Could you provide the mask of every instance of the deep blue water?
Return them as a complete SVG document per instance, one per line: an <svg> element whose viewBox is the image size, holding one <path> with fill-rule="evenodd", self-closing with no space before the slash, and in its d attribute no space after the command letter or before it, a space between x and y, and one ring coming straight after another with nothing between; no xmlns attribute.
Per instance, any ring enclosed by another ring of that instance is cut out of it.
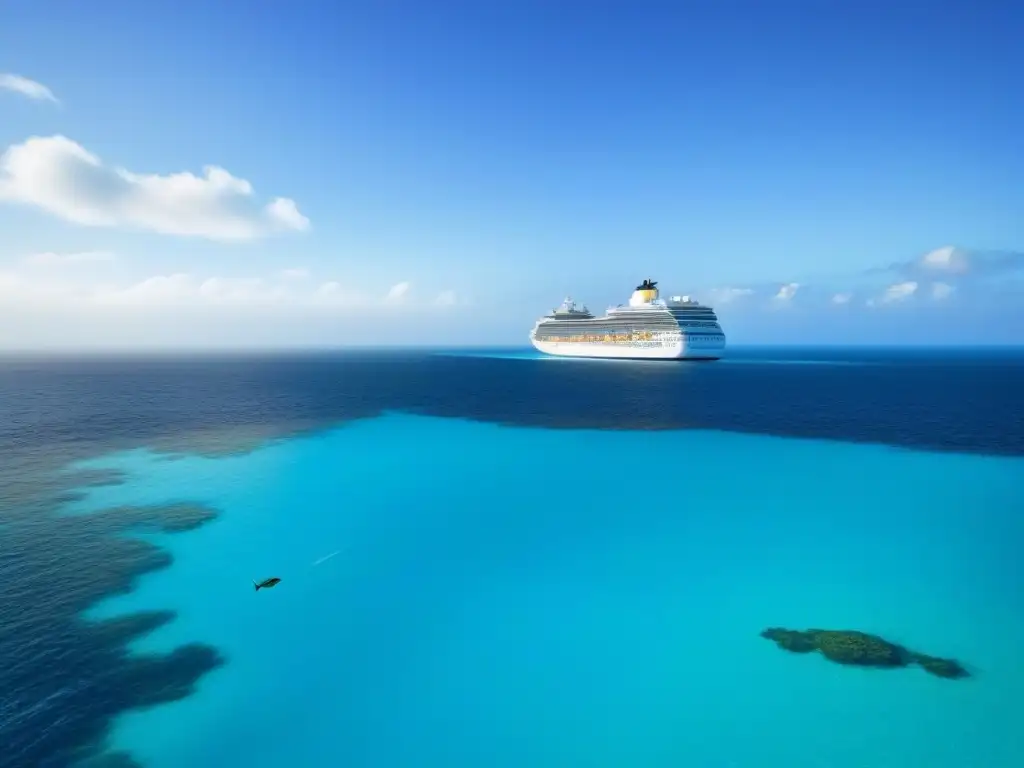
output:
<svg viewBox="0 0 1024 768"><path fill-rule="evenodd" d="M296 766L749 766L994 767L1024 765L1024 572L1018 564L1024 536L1024 352L1015 350L842 350L750 349L711 364L552 360L513 350L68 358L12 357L0 362L0 766ZM973 673L968 680L941 680L916 669L864 670L785 653L757 634L768 625L865 630L927 653L961 659ZM253 592L252 578L283 577L275 590Z"/></svg>

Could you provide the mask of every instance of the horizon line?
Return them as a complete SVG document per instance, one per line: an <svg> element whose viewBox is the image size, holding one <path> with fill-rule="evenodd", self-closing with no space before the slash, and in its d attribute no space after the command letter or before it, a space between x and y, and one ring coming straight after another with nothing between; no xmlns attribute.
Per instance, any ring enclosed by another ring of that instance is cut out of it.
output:
<svg viewBox="0 0 1024 768"><path fill-rule="evenodd" d="M531 345L511 344L441 344L311 345L293 344L287 345L246 346L241 345L207 346L150 346L26 347L0 348L0 358L9 357L129 355L167 356L184 354L207 355L286 354L293 353L394 352L409 351L418 352L474 350L501 351L535 351ZM728 345L725 357L730 350L782 349L823 350L845 349L850 350L935 350L965 351L1002 350L1024 350L1024 342L973 344L920 343L794 342L780 343L755 342Z"/></svg>

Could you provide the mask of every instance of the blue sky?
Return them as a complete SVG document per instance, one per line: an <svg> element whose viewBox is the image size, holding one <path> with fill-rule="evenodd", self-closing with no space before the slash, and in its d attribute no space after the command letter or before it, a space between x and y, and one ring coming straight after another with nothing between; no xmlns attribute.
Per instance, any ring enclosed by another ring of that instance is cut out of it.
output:
<svg viewBox="0 0 1024 768"><path fill-rule="evenodd" d="M718 307L732 342L1024 342L1024 333L1008 320L1020 305L1024 239L1023 11L1009 2L888 3L815 0L666 2L586 1L338 2L240 3L9 0L0 11L0 72L26 79L0 81L0 147L8 150L0 176L0 346L123 344L523 343L535 318L569 293L597 309L623 300L638 280L651 274L671 293L693 293ZM951 245L955 270L922 257ZM222 174L211 183L202 174L208 165L249 183L252 192ZM197 179L158 179L189 171Z"/></svg>

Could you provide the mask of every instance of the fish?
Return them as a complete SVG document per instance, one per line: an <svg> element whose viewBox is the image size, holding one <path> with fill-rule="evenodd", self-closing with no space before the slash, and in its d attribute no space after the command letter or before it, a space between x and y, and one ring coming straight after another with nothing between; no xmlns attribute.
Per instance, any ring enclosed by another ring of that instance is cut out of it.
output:
<svg viewBox="0 0 1024 768"><path fill-rule="evenodd" d="M271 588L280 583L281 579L277 577L271 577L259 582L253 581L255 592L263 588Z"/></svg>

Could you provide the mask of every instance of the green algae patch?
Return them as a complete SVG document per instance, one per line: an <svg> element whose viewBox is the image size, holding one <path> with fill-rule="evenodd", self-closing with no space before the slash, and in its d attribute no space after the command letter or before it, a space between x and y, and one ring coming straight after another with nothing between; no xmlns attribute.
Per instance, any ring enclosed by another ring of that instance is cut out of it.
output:
<svg viewBox="0 0 1024 768"><path fill-rule="evenodd" d="M949 679L958 679L968 677L968 672L957 660L935 657L910 650L876 635L850 630L824 630L820 629L796 630L775 627L762 630L761 636L775 642L780 648L795 653L819 652L829 660L840 664L881 668L897 668L916 664L930 674Z"/></svg>

